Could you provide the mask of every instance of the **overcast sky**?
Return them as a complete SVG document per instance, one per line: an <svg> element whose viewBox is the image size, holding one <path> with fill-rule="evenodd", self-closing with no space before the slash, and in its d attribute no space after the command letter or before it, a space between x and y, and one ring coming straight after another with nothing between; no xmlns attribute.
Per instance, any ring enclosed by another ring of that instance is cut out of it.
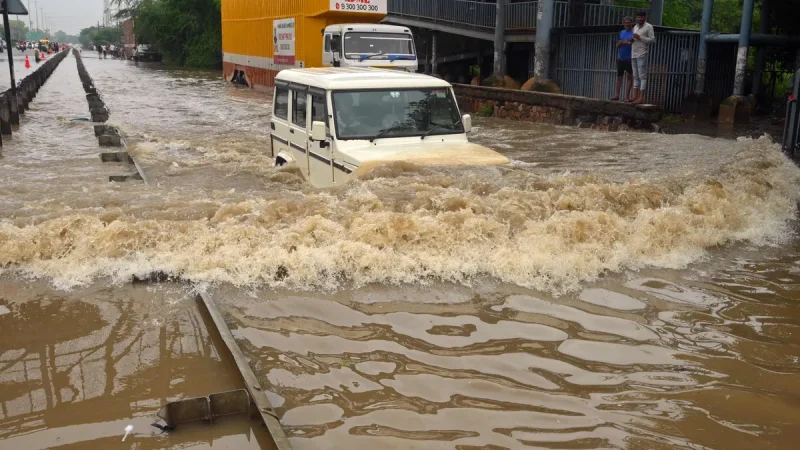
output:
<svg viewBox="0 0 800 450"><path fill-rule="evenodd" d="M28 18L32 21L34 30L36 27L37 15L41 14L39 21L39 27L44 29L44 17L48 17L52 25L52 32L62 30L68 33L77 35L81 29L94 25L103 20L103 0L21 0L30 12L30 17L19 16L19 19L29 23Z"/></svg>

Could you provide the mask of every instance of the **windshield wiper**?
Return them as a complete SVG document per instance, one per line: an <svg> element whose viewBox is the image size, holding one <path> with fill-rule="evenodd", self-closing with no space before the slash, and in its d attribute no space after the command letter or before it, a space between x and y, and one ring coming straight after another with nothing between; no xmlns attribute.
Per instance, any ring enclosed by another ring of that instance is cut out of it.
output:
<svg viewBox="0 0 800 450"><path fill-rule="evenodd" d="M379 52L374 54L369 55L365 55L361 57L360 62L363 62L364 60L374 58L372 57L382 56L384 55L383 52Z"/></svg>
<svg viewBox="0 0 800 450"><path fill-rule="evenodd" d="M446 124L437 124L422 135L421 136L421 140L425 140L423 139L428 136L434 131L438 129L446 126L450 127L454 126L459 122L454 122L456 123Z"/></svg>
<svg viewBox="0 0 800 450"><path fill-rule="evenodd" d="M396 123L396 124L389 127L381 130L374 136L368 141L373 142L377 139L382 137L388 133L392 131L399 130L404 128L408 128L408 125L403 123Z"/></svg>

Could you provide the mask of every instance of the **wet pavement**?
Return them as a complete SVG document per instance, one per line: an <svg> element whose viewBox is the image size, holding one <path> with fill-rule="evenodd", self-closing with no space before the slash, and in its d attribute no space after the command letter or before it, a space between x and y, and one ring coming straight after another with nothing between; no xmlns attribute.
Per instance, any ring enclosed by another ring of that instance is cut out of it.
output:
<svg viewBox="0 0 800 450"><path fill-rule="evenodd" d="M156 436L146 423L166 399L220 392L233 383L196 309L190 289L206 289L229 315L229 324L274 403L294 448L636 448L794 448L800 422L800 274L796 216L800 173L768 138L732 140L691 135L614 133L478 118L471 140L499 150L514 162L509 168L427 168L404 164L383 165L348 185L322 190L309 187L294 168L273 168L268 153L270 95L225 85L217 75L85 56L85 64L111 111L111 122L124 130L152 183L107 183L107 176L125 168L101 163L90 125L68 119L88 113L72 57L66 59L40 93L0 160L0 361L0 448L85 448L90 443L115 449L125 424L134 422L137 434L121 448L188 448L257 446L260 439L248 423L206 428L191 435ZM131 285L131 279L157 272L175 278L175 284Z"/></svg>

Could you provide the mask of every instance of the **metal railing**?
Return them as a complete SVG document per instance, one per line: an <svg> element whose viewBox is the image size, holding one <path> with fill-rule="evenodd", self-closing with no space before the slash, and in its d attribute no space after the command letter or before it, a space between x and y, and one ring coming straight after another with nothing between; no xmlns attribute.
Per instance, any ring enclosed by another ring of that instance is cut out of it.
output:
<svg viewBox="0 0 800 450"><path fill-rule="evenodd" d="M388 0L388 12L390 16L403 17L471 29L491 30L495 29L496 6L494 2L463 0ZM585 4L583 26L600 26L621 24L623 16L634 16L641 7L589 4ZM507 3L505 8L506 30L536 29L538 1L524 1L526 2ZM569 25L569 7L567 1L555 1L554 27L565 27Z"/></svg>
<svg viewBox="0 0 800 450"><path fill-rule="evenodd" d="M605 99L613 97L617 73L617 53L616 44L619 35L615 33L561 34L552 40L555 45L551 64L552 70L551 77L560 85L563 94ZM656 33L657 40L650 48L648 59L648 86L646 90L646 99L648 103L662 106L667 112L679 112L683 99L692 91L696 70L696 56L699 43L699 33Z"/></svg>
<svg viewBox="0 0 800 450"><path fill-rule="evenodd" d="M584 11L584 24L594 26L621 25L624 17L629 16L635 20L636 15L640 9L647 9L647 8L624 6L607 5L591 4L586 4Z"/></svg>
<svg viewBox="0 0 800 450"><path fill-rule="evenodd" d="M505 16L506 20L505 25L508 30L518 29L535 28L537 15L538 5L538 1L528 1L530 2L510 3L505 6Z"/></svg>
<svg viewBox="0 0 800 450"><path fill-rule="evenodd" d="M496 7L495 3L464 0L388 0L388 12L390 16L409 18L471 29L482 29L488 31L495 29Z"/></svg>

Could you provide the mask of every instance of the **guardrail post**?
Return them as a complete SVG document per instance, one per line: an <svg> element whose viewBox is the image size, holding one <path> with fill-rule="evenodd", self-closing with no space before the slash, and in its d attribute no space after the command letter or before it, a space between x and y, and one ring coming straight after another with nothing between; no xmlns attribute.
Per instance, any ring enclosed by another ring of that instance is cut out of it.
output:
<svg viewBox="0 0 800 450"><path fill-rule="evenodd" d="M12 136L12 128L10 119L11 117L9 98L7 92L0 95L0 134L8 136Z"/></svg>
<svg viewBox="0 0 800 450"><path fill-rule="evenodd" d="M10 92L12 91L7 91L6 95L8 96L8 100L10 107L10 121L12 125L20 125L20 118L19 114L18 107L17 97Z"/></svg>
<svg viewBox="0 0 800 450"><path fill-rule="evenodd" d="M18 112L21 116L25 114L26 109L28 109L28 106L25 100L23 93L18 88L16 97L17 97Z"/></svg>

